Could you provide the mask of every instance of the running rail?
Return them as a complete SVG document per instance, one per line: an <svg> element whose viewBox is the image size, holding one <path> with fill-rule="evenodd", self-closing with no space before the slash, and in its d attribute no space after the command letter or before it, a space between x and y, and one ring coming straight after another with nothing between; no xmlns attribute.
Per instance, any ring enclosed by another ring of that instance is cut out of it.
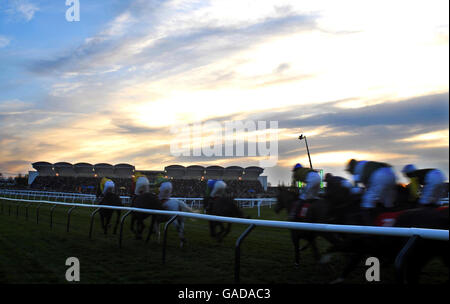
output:
<svg viewBox="0 0 450 304"><path fill-rule="evenodd" d="M380 235L404 237L420 236L421 238L428 239L447 241L449 240L449 230L414 228L388 227L365 226L307 223L281 221L265 220L247 219L200 214L187 212L169 211L146 209L127 207L119 207L115 206L68 203L51 201L31 200L1 197L0 200L56 205L76 207L99 208L125 210L151 214L170 215L176 215L191 218L207 220L256 226L300 230L322 232Z"/></svg>

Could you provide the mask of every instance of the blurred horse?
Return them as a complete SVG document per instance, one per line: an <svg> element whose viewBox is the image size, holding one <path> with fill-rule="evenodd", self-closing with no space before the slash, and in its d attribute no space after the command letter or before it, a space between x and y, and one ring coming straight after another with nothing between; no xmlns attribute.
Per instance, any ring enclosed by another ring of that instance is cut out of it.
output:
<svg viewBox="0 0 450 304"><path fill-rule="evenodd" d="M193 212L193 210L183 202L176 199L171 198L163 203L162 206L165 209L163 210L174 211ZM158 236L158 243L160 240L160 224L169 220L173 216L158 215L152 216L152 221L148 236L147 237L146 242L148 242L152 233L155 232ZM184 233L184 218L179 216L178 216L173 223L178 233L180 240L180 247L184 247L186 240Z"/></svg>
<svg viewBox="0 0 450 304"><path fill-rule="evenodd" d="M285 187L279 187L277 202L274 209L277 214L282 210L286 208L288 215L288 221L315 223L338 223L342 218L343 214L347 214L351 212L350 210L354 209L354 204L347 202L347 205L338 204L324 198L308 200L300 200L297 193ZM338 242L338 235L330 233L320 233L312 231L304 231L292 229L290 231L292 242L294 246L294 253L295 267L299 267L300 256L300 252L311 246L315 260L319 262L320 256L316 243L316 238L320 235L332 243ZM307 245L300 248L300 240L303 239L307 241Z"/></svg>
<svg viewBox="0 0 450 304"><path fill-rule="evenodd" d="M161 202L156 195L150 192L147 192L134 196L132 200L131 207L137 208L163 210L164 209ZM142 233L145 228L144 220L152 214L132 211L131 216L132 216L131 223L131 229L135 234L137 239L142 239ZM153 218L157 215L152 215ZM136 230L135 227L135 222L136 224Z"/></svg>
<svg viewBox="0 0 450 304"><path fill-rule="evenodd" d="M116 234L119 221L121 214L121 210L109 209L105 208L101 208L99 211L101 219L101 225L104 231L104 234L107 235L107 230L110 225L110 221L114 212L117 214L116 220L113 231L113 234ZM120 197L116 194L112 192L108 192L99 198L100 200L99 205L105 205L123 207Z"/></svg>
<svg viewBox="0 0 450 304"><path fill-rule="evenodd" d="M238 206L234 199L229 197L218 197L212 198L210 197L205 199L204 206L206 213L210 215L244 218L244 215L242 211ZM224 223L216 221L209 221L210 235L214 238L220 243L226 235L231 231L231 223L227 223L225 228ZM220 229L219 232L216 232L217 225Z"/></svg>

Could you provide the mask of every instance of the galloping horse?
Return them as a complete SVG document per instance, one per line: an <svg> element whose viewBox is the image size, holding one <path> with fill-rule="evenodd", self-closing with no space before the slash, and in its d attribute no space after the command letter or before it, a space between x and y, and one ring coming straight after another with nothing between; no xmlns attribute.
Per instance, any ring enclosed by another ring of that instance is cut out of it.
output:
<svg viewBox="0 0 450 304"><path fill-rule="evenodd" d="M233 217L243 218L244 216L243 212L238 206L234 199L229 197L218 197L214 198L209 198L205 199L205 203L204 207L207 214L220 216ZM213 221L209 221L210 234L212 238L216 238L218 242L221 242L226 235L230 232L231 228L231 223L226 223L226 229L222 222ZM216 228L218 226L220 227L220 231L216 234Z"/></svg>
<svg viewBox="0 0 450 304"><path fill-rule="evenodd" d="M298 194L284 187L279 187L277 199L277 203L274 209L277 214L283 209L287 210L289 221L315 223L337 223L341 221L343 214L350 214L354 208L354 205L351 201L346 205L335 203L334 204L329 200L323 198L305 201L298 198ZM306 249L310 244L316 261L319 261L320 255L315 241L316 237L320 235L332 243L337 242L339 238L336 234L312 232L313 231L303 231L292 229L290 231L294 249L295 267L299 267L300 251ZM299 245L301 239L307 240L308 244L300 249Z"/></svg>
<svg viewBox="0 0 450 304"><path fill-rule="evenodd" d="M121 214L121 210L112 210L114 209L101 208L99 211L101 219L101 224L105 234L106 236L107 232L113 213L116 212L117 216L116 221L114 227L113 234L116 234L119 221ZM112 192L106 192L101 198L99 205L119 206L119 207L123 206L120 197L116 194Z"/></svg>
<svg viewBox="0 0 450 304"><path fill-rule="evenodd" d="M156 195L150 192L146 192L135 196L132 200L131 207L147 209L155 209L159 210L164 209L161 202ZM134 211L130 214L132 215L131 224L131 229L135 234L137 239L142 239L142 233L145 228L144 220L150 216L151 214ZM135 222L137 222L137 226L135 230L134 226ZM154 217L157 215L151 215Z"/></svg>
<svg viewBox="0 0 450 304"><path fill-rule="evenodd" d="M193 210L183 202L175 199L170 199L162 204L164 210L172 211L176 211L193 212ZM160 239L160 224L169 220L171 216L160 215L156 215L152 217L152 221L148 236L147 237L146 242L148 242L152 233L156 232L158 236L158 243ZM186 242L186 239L184 233L184 218L179 216L178 216L173 223L178 233L180 240L180 247L183 247Z"/></svg>

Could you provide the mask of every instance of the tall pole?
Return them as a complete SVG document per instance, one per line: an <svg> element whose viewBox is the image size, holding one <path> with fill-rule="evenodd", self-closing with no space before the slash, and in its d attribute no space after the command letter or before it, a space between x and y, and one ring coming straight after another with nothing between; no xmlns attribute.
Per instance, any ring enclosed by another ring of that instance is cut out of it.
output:
<svg viewBox="0 0 450 304"><path fill-rule="evenodd" d="M306 147L309 161L310 165L310 168L313 169L313 168L310 156L309 149L307 141L306 136L305 136L302 134L301 134L298 139L301 141L303 139L305 139Z"/></svg>
<svg viewBox="0 0 450 304"><path fill-rule="evenodd" d="M310 168L313 169L312 163L311 161L310 154L307 141L306 136L305 137L304 136L305 140L307 151L308 156L310 165Z"/></svg>

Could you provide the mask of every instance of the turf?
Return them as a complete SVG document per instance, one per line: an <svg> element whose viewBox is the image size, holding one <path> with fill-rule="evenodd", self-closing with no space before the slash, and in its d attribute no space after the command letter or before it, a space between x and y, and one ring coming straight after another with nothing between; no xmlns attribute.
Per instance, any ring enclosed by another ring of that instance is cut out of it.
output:
<svg viewBox="0 0 450 304"><path fill-rule="evenodd" d="M18 217L15 202L1 201L2 207L0 214L0 283L66 283L65 274L68 268L65 264L67 257L77 257L80 262L81 283L106 283L123 284L127 283L164 284L168 283L181 284L226 284L234 282L234 246L239 235L246 229L245 225L233 224L231 232L220 244L209 236L207 221L196 219L186 219L185 230L188 245L179 249L179 239L174 228L170 227L168 232L166 264L162 265L162 245L154 238L147 244L141 240L135 240L129 228L130 224L129 217L125 222L123 242L123 248L119 249L117 235L103 235L98 214L95 219L92 239L88 239L91 208L75 208L71 218L70 232L66 232L67 214L69 207L58 207L54 210L53 227L50 229L50 206L41 205L38 225L36 221L36 205L31 205L28 209L28 219L25 218L25 204L20 204ZM288 230L256 227L243 243L241 253L241 283L249 283L300 284L304 283L323 284L336 279L342 269L345 260L342 255L336 255L328 265L322 265L316 263L309 248L301 253L301 264L299 268L294 268L293 257L293 248ZM449 271L439 260L433 260L424 269L420 283L443 283L448 281ZM362 261L346 281L347 283L366 284L365 273L367 268ZM395 283L392 264L381 267L381 283L388 284ZM275 214L272 208L264 207L261 212L261 219L285 220L286 213ZM320 252L325 252L329 245L324 239L318 238ZM244 209L245 214L257 219L257 209Z"/></svg>

